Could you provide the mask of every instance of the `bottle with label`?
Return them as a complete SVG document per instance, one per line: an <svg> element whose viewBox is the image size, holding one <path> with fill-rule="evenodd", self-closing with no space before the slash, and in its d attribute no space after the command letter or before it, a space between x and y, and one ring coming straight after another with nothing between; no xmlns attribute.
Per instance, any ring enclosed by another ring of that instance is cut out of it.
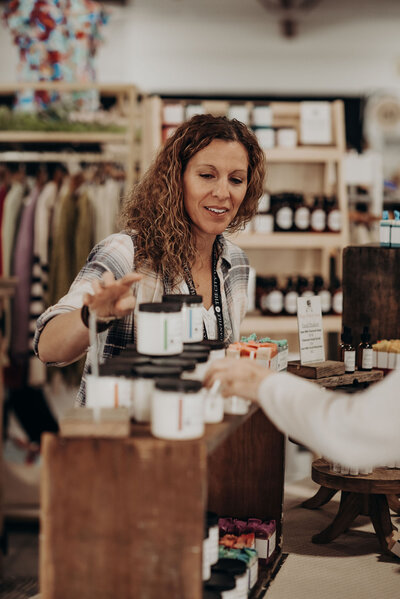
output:
<svg viewBox="0 0 400 599"><path fill-rule="evenodd" d="M356 351L353 345L353 339L350 327L345 326L343 332L341 336L342 344L340 345L341 351L341 361L343 361L345 366L345 373L354 373L355 369L356 361Z"/></svg>
<svg viewBox="0 0 400 599"><path fill-rule="evenodd" d="M363 331L361 335L361 341L357 349L357 362L358 370L367 371L372 370L373 364L373 350L371 342L370 344L371 337L368 326L364 326Z"/></svg>
<svg viewBox="0 0 400 599"><path fill-rule="evenodd" d="M295 288L293 277L288 277L286 287L284 291L284 312L288 315L293 316L297 314L297 303L298 293Z"/></svg>
<svg viewBox="0 0 400 599"><path fill-rule="evenodd" d="M270 277L270 289L267 300L267 313L272 316L276 316L282 314L284 305L284 300L282 291L278 288L277 277Z"/></svg>
<svg viewBox="0 0 400 599"><path fill-rule="evenodd" d="M323 207L322 203L322 199L317 195L314 199L314 203L311 212L310 220L311 226L311 231L319 233L324 232L326 227L326 213Z"/></svg>
<svg viewBox="0 0 400 599"><path fill-rule="evenodd" d="M310 211L309 207L305 204L303 195L300 194L295 197L294 202L294 231L305 232L309 231L310 227Z"/></svg>
<svg viewBox="0 0 400 599"><path fill-rule="evenodd" d="M314 296L314 292L312 288L311 284L308 278L303 276L299 276L297 282L297 290L299 297L305 298L308 297Z"/></svg>
<svg viewBox="0 0 400 599"><path fill-rule="evenodd" d="M343 293L341 284L338 278L335 276L332 286L331 290L332 298L332 312L335 314L341 315L343 311Z"/></svg>
<svg viewBox="0 0 400 599"><path fill-rule="evenodd" d="M270 291L271 285L270 278L264 277L257 277L256 290L256 303L257 307L261 310L262 314L264 315L268 314L268 296Z"/></svg>
<svg viewBox="0 0 400 599"><path fill-rule="evenodd" d="M293 228L293 207L292 209L290 194L282 193L271 196L271 203L273 207L274 219L274 230L282 232L290 232Z"/></svg>
<svg viewBox="0 0 400 599"><path fill-rule="evenodd" d="M328 232L339 233L342 228L342 214L338 206L338 202L336 196L332 196L325 199L326 221L326 228Z"/></svg>
<svg viewBox="0 0 400 599"><path fill-rule="evenodd" d="M320 297L321 303L321 311L323 315L331 313L332 303L332 295L330 290L325 285L323 277L319 275L314 275L314 284L313 286L314 294Z"/></svg>

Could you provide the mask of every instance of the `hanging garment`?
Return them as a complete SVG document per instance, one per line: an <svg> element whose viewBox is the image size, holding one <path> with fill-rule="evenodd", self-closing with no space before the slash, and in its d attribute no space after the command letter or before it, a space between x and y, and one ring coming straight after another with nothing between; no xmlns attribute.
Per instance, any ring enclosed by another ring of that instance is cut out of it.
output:
<svg viewBox="0 0 400 599"><path fill-rule="evenodd" d="M0 186L0 225L1 223L3 218L3 214L5 201L8 191L7 185L4 184ZM1 228L0 230L0 242L1 240L0 247L0 275L4 274L3 273L3 256L2 247Z"/></svg>
<svg viewBox="0 0 400 599"><path fill-rule="evenodd" d="M20 222L15 242L15 248L12 263L12 274L16 276L18 280L12 304L12 334L10 342L10 354L14 363L27 365L29 353L29 325L30 297L32 274L33 252L33 237L35 210L40 191L39 187L35 186L29 196L25 199L21 215Z"/></svg>
<svg viewBox="0 0 400 599"><path fill-rule="evenodd" d="M103 184L93 184L87 187L90 201L93 208L94 218L94 243L96 244L117 231L117 219L120 209L121 187L121 183L109 177Z"/></svg>
<svg viewBox="0 0 400 599"><path fill-rule="evenodd" d="M2 252L3 262L2 271L4 276L10 276L11 270L11 262L17 227L26 191L26 186L22 183L16 180L11 186L5 198L2 218L1 223L1 232Z"/></svg>
<svg viewBox="0 0 400 599"><path fill-rule="evenodd" d="M48 292L49 258L49 251L51 226L54 209L58 196L58 185L53 181L49 181L44 187L41 192L38 199L35 212L33 244L33 257L32 278L30 312L29 333L29 341L30 353L28 379L28 384L32 386L38 386L43 385L46 381L47 375L46 366L34 355L33 348L33 338L36 326L37 319L40 315L48 306L47 296Z"/></svg>
<svg viewBox="0 0 400 599"><path fill-rule="evenodd" d="M85 263L93 245L93 215L86 187L82 185L75 193L68 192L60 199L61 203L50 261L49 284L49 303L53 304L66 294L76 275ZM84 359L64 367L62 373L64 380L69 384L79 384L84 364Z"/></svg>

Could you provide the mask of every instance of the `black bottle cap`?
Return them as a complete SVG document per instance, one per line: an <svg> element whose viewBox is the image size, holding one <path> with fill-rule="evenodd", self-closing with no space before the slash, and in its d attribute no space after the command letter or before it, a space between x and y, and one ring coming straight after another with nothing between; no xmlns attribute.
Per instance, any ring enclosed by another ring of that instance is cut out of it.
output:
<svg viewBox="0 0 400 599"><path fill-rule="evenodd" d="M353 339L350 327L344 326L344 329L342 334L341 335L341 339L344 343L351 344Z"/></svg>
<svg viewBox="0 0 400 599"><path fill-rule="evenodd" d="M371 339L371 335L369 332L369 327L364 325L363 332L361 335L361 341L364 342L369 342Z"/></svg>

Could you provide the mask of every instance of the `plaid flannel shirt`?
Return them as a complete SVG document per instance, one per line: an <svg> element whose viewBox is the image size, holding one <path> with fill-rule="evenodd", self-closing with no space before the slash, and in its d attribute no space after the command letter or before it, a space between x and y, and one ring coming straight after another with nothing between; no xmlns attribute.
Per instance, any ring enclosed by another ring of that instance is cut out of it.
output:
<svg viewBox="0 0 400 599"><path fill-rule="evenodd" d="M34 339L34 351L38 356L38 344L41 332L48 321L57 315L82 308L84 294L92 292L92 281L100 278L105 271L111 271L117 280L134 269L134 234L119 233L111 235L95 246L89 255L86 263L75 279L66 295L60 299L58 303L48 308L38 319ZM247 306L247 294L249 267L247 257L243 251L222 236L218 237L220 251L217 266L217 273L220 280L225 332L225 341L229 343L239 339L241 322L245 315ZM108 330L98 334L98 359L100 363L112 356L118 355L128 344L133 342L135 337L135 317L137 307L133 313L114 322ZM141 303L161 301L164 290L161 274L150 270L142 269L143 278L132 286L137 299L136 306ZM77 400L78 405L85 406L86 377L91 364L91 357L88 348L86 361ZM177 293L189 293L186 284L183 280L178 287ZM65 366L66 363L47 363L50 366Z"/></svg>

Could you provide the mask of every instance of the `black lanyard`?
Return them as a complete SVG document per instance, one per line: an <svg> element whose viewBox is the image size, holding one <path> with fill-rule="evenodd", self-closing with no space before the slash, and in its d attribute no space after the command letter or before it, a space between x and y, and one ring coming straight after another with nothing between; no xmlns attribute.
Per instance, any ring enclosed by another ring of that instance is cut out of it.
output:
<svg viewBox="0 0 400 599"><path fill-rule="evenodd" d="M217 322L218 340L225 341L224 320L223 321L222 302L220 285L220 281L217 272L217 263L218 259L217 242L214 242L212 257L212 294L214 310ZM186 266L184 267L185 281L189 290L189 295L197 295L196 290L191 272L189 268ZM168 278L163 274L164 289L165 293L170 294L171 290ZM203 322L203 338L208 339L206 328Z"/></svg>

